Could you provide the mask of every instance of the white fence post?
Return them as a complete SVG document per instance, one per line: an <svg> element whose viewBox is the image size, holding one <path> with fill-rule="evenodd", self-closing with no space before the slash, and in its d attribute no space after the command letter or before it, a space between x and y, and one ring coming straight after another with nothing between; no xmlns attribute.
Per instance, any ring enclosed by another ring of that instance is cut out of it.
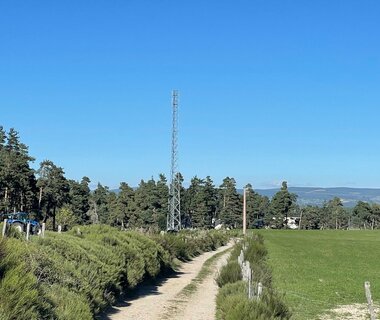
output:
<svg viewBox="0 0 380 320"><path fill-rule="evenodd" d="M41 235L43 239L45 237L45 233L46 223L42 223Z"/></svg>
<svg viewBox="0 0 380 320"><path fill-rule="evenodd" d="M4 222L2 232L2 236L4 237L6 236L6 232L8 219L4 219L3 224Z"/></svg>
<svg viewBox="0 0 380 320"><path fill-rule="evenodd" d="M241 268L243 268L244 258L244 254L242 249L241 252L239 256L238 257L238 262Z"/></svg>
<svg viewBox="0 0 380 320"><path fill-rule="evenodd" d="M252 272L251 268L249 268L248 281L248 298L251 299L253 298L252 289Z"/></svg>
<svg viewBox="0 0 380 320"><path fill-rule="evenodd" d="M30 222L27 223L26 236L26 240L28 241L29 240L30 232Z"/></svg>
<svg viewBox="0 0 380 320"><path fill-rule="evenodd" d="M247 282L248 288L248 299L253 299L255 296L256 288L257 290L257 297L256 295L257 300L259 300L262 294L263 290L263 286L261 282L257 283L257 287L253 285L253 275L252 270L250 266L250 262L244 260L244 252L247 248L246 244L244 242L243 244L243 248L240 253L238 257L238 262L241 268L242 278L242 280Z"/></svg>
<svg viewBox="0 0 380 320"><path fill-rule="evenodd" d="M260 282L258 283L257 296L257 300L259 300L262 294L263 288L262 283Z"/></svg>
<svg viewBox="0 0 380 320"><path fill-rule="evenodd" d="M244 266L244 276L243 280L248 281L249 281L250 267L250 263L249 261L245 261Z"/></svg>
<svg viewBox="0 0 380 320"><path fill-rule="evenodd" d="M365 287L365 292L367 300L369 312L370 314L370 319L372 320L376 320L373 304L370 288L370 282L366 281L364 285Z"/></svg>

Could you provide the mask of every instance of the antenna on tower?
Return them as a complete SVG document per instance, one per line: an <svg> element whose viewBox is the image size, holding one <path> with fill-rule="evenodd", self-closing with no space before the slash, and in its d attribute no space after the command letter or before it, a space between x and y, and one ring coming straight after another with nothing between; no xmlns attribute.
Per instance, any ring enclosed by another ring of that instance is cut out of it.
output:
<svg viewBox="0 0 380 320"><path fill-rule="evenodd" d="M181 228L181 219L180 196L180 191L181 185L180 176L178 170L178 91L173 89L172 96L172 139L171 162L171 176L169 194L169 210L167 218L167 231L179 231Z"/></svg>

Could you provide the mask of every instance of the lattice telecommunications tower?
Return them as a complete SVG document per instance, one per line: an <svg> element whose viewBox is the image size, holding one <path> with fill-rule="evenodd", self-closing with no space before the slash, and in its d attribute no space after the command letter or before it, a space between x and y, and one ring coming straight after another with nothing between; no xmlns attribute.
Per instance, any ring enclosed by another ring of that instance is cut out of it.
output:
<svg viewBox="0 0 380 320"><path fill-rule="evenodd" d="M178 168L178 91L173 89L172 96L172 139L171 162L171 179L169 193L169 210L167 218L167 231L179 231L181 228L181 217L180 194L181 183Z"/></svg>

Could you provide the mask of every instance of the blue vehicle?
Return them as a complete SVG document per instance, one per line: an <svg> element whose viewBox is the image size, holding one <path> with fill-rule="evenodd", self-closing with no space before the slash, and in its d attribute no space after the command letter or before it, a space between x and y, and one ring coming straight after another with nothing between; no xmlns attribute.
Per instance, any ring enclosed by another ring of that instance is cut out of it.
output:
<svg viewBox="0 0 380 320"><path fill-rule="evenodd" d="M25 212L15 212L17 213L12 213L4 214L2 215L4 219L8 219L7 222L10 225L20 232L26 232L28 222L29 224L30 222L30 233L33 234L39 234L41 229L40 226L39 222L35 220L29 219L29 214Z"/></svg>

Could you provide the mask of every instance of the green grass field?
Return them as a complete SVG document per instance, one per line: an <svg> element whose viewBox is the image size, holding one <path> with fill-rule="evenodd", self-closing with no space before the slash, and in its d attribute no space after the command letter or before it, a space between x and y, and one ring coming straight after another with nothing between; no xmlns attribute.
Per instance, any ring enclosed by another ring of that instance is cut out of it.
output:
<svg viewBox="0 0 380 320"><path fill-rule="evenodd" d="M318 319L320 315L337 305L346 305L356 303L366 303L364 291L364 281L370 281L372 294L375 304L380 304L380 231L333 231L259 230L264 237L266 246L269 252L269 263L273 269L274 285L281 292L285 293L285 301L292 311L294 320Z"/></svg>

